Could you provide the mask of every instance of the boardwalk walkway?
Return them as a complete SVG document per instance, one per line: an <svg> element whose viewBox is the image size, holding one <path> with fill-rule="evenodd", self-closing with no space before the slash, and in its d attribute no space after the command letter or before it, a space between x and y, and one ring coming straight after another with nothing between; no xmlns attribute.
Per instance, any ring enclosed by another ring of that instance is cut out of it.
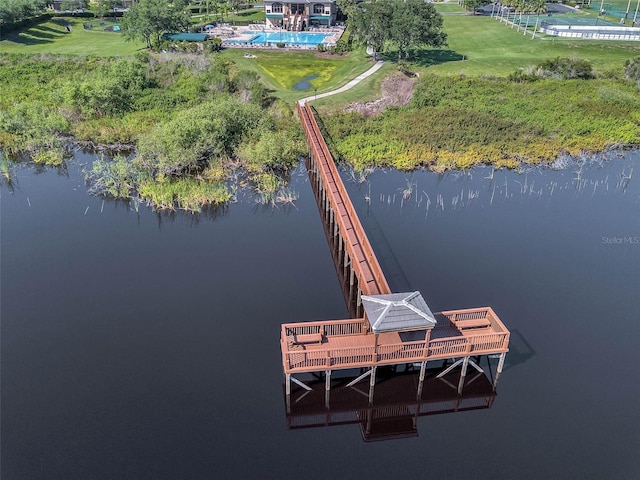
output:
<svg viewBox="0 0 640 480"><path fill-rule="evenodd" d="M288 402L292 381L307 390L311 389L292 374L323 372L326 380L325 387L328 393L331 385L331 372L335 370L366 369L365 373L356 378L350 385L370 376L370 397L372 398L377 366L384 365L416 364L420 366L418 393L422 391L427 362L438 360L454 363L439 374L444 376L457 366L462 366L458 390L461 394L468 365L481 372L479 356L496 355L499 359L494 380L494 388L502 369L509 342L509 332L491 307L447 311L433 315L419 292L392 293L380 265L343 183L331 154L325 142L307 98L298 102L297 108L309 148L307 169L339 276L343 278L345 295L348 304L353 300L356 306L352 319L294 323L282 325L280 339ZM380 68L380 64L359 77L359 81Z"/></svg>

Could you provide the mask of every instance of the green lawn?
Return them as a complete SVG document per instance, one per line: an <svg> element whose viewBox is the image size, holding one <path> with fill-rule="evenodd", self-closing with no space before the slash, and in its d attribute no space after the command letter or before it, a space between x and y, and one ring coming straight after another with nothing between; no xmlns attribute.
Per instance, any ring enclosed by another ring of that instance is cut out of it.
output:
<svg viewBox="0 0 640 480"><path fill-rule="evenodd" d="M18 33L10 34L0 42L0 52L5 53L38 54L43 53L60 54L108 56L130 56L144 47L144 43L134 42L126 42L120 32L104 31L104 28L114 24L113 20L72 18L66 17L58 17ZM83 29L83 23L91 24L92 28L88 30ZM66 32L65 25L71 25L71 32Z"/></svg>
<svg viewBox="0 0 640 480"><path fill-rule="evenodd" d="M320 55L313 51L257 50L229 49L222 53L223 57L230 59L241 69L255 71L263 78L268 87L272 89L275 95L292 104L295 100L311 95L316 88L318 93L329 91L339 87L346 83L371 67L373 63L361 49L344 56ZM312 88L306 90L294 90L295 85L307 78ZM256 58L244 58L245 52L256 56ZM310 79L313 75L317 78Z"/></svg>
<svg viewBox="0 0 640 480"><path fill-rule="evenodd" d="M322 116L326 115L330 115L335 112L342 110L352 103L355 102L361 103L371 101L380 97L381 85L385 78L390 74L398 70L394 63L386 62L380 70L357 85L343 93L336 95L323 98L313 102L313 106L319 111Z"/></svg>
<svg viewBox="0 0 640 480"><path fill-rule="evenodd" d="M468 12L462 7L456 3L434 3L435 10L441 13L460 12Z"/></svg>
<svg viewBox="0 0 640 480"><path fill-rule="evenodd" d="M533 40L514 29L489 17L473 16L444 16L444 23L449 45L441 50L428 50L424 52L417 68L436 73L449 74L488 75L505 76L519 68L537 64L543 59L559 57L575 57L589 60L593 65L595 70L600 72L612 69L620 69L626 60L640 55L640 42L592 41L577 39L546 38Z"/></svg>

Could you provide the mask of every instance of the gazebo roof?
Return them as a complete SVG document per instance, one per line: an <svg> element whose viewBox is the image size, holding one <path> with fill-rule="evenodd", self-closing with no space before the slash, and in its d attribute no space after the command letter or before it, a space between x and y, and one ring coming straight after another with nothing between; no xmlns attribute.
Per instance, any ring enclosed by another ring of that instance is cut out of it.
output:
<svg viewBox="0 0 640 480"><path fill-rule="evenodd" d="M385 332L422 330L432 328L438 323L419 291L405 293L398 293L368 296L362 295L362 300L365 311L373 330L375 334Z"/></svg>

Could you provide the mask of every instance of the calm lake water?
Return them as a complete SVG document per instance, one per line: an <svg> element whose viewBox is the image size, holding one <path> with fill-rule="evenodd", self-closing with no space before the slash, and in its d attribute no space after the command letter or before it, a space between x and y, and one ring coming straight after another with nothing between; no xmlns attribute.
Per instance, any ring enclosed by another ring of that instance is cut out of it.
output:
<svg viewBox="0 0 640 480"><path fill-rule="evenodd" d="M491 305L512 332L511 348L492 408L418 418L418 437L365 444L357 424L288 431L283 395L279 339L280 323L348 317L311 189L303 167L294 172L292 186L300 194L295 206L261 207L248 196L210 215L159 215L142 205L138 208L89 196L76 164L63 173L20 166L13 168L14 184L1 186L1 475L2 480L166 479L336 479L419 478L442 479L640 479L640 426L638 373L640 334L640 153L630 152L606 161L570 165L562 171L535 169L521 174L484 168L441 176L427 172L376 171L363 183L346 183L394 291L420 290L433 311Z"/></svg>

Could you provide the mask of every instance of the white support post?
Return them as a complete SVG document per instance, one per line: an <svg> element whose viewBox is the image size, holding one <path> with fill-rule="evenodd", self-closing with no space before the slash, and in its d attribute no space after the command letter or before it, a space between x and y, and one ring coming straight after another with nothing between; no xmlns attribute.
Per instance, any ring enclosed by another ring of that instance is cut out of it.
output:
<svg viewBox="0 0 640 480"><path fill-rule="evenodd" d="M500 355L500 357L497 368L496 375L494 379L493 388L495 392L495 390L497 386L498 379L502 371L504 365L504 361L506 356L506 352Z"/></svg>
<svg viewBox="0 0 640 480"><path fill-rule="evenodd" d="M458 395L461 395L462 393L463 388L468 366L469 361L469 357L464 357L462 365L462 368L459 382L458 387Z"/></svg>
<svg viewBox="0 0 640 480"><path fill-rule="evenodd" d="M311 391L312 389L302 382L291 375L289 374L290 381L294 382L295 383L304 389L308 391Z"/></svg>
<svg viewBox="0 0 640 480"><path fill-rule="evenodd" d="M419 378L419 382L418 386L416 400L420 400L422 393L423 386L426 370L427 361L423 361L422 363L421 361L421 366Z"/></svg>
<svg viewBox="0 0 640 480"><path fill-rule="evenodd" d="M377 367L373 366L371 372L370 382L369 397L369 405L373 405L373 397L374 393L375 381Z"/></svg>
<svg viewBox="0 0 640 480"><path fill-rule="evenodd" d="M438 374L436 378L440 378L444 376L463 362L463 360L462 358L456 361L450 366L442 372L439 374Z"/></svg>
<svg viewBox="0 0 640 480"><path fill-rule="evenodd" d="M469 358L469 364L479 372L482 373L484 373L484 371L476 362Z"/></svg>
<svg viewBox="0 0 640 480"><path fill-rule="evenodd" d="M347 387L351 387L371 374L373 370L368 370L368 371L363 374L362 374L352 381L345 386Z"/></svg>
<svg viewBox="0 0 640 480"><path fill-rule="evenodd" d="M325 406L328 410L330 407L330 397L331 375L331 370L326 370L325 373Z"/></svg>

